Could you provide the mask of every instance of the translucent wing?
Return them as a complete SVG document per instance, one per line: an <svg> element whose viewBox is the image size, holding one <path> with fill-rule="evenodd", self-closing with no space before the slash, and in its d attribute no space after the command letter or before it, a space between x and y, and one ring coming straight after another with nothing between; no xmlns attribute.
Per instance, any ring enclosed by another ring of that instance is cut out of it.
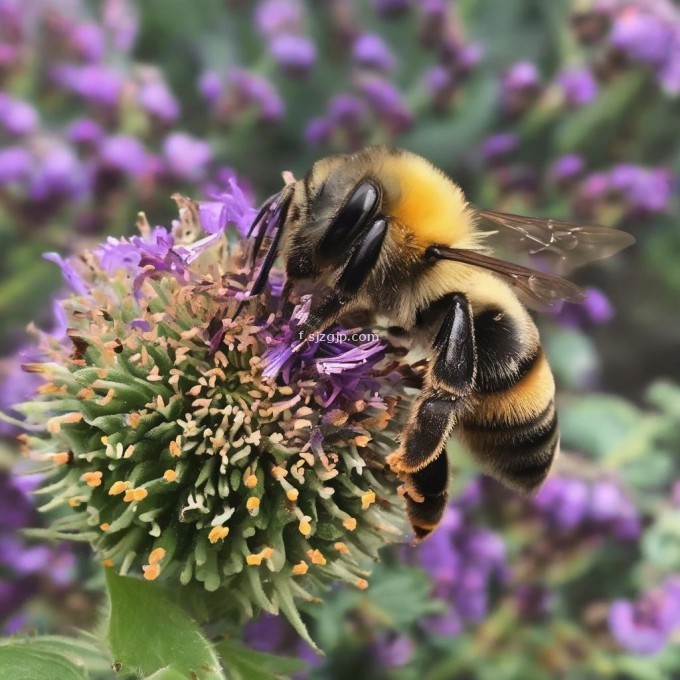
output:
<svg viewBox="0 0 680 680"><path fill-rule="evenodd" d="M609 227L597 225L580 225L565 221L546 218L522 216L506 213L477 209L477 216L494 224L495 230L484 243L494 249L494 236L515 251L521 250L529 255L538 256L544 261L551 261L551 269L563 273L592 261L609 257L634 243L635 239L628 233Z"/></svg>
<svg viewBox="0 0 680 680"><path fill-rule="evenodd" d="M437 259L444 259L486 269L504 277L530 300L537 302L539 307L550 306L559 300L565 300L571 302L581 302L586 298L585 293L576 285L556 275L531 269L527 267L489 256L474 250L450 248L443 246L431 246L428 250L428 256Z"/></svg>

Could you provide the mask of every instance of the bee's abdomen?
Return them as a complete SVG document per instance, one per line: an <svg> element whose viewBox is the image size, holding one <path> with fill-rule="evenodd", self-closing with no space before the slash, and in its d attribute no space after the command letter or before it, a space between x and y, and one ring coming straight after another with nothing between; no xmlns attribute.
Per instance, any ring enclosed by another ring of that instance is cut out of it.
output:
<svg viewBox="0 0 680 680"><path fill-rule="evenodd" d="M554 403L555 388L552 373L539 343L537 333L527 333L513 317L496 310L489 310L474 318L478 357L474 408L462 418L458 430L461 439L492 475L508 486L523 492L531 492L538 488L547 475L558 449L559 433Z"/></svg>

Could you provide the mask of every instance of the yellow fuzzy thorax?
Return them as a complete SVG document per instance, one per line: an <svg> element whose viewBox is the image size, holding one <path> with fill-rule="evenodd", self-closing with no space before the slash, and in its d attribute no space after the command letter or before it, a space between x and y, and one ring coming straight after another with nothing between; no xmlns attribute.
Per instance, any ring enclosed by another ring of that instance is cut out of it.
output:
<svg viewBox="0 0 680 680"><path fill-rule="evenodd" d="M460 188L441 171L421 157L407 152L388 156L382 161L381 180L386 190L386 212L402 225L421 248L436 244L466 248L476 246L478 241L474 226L473 214Z"/></svg>

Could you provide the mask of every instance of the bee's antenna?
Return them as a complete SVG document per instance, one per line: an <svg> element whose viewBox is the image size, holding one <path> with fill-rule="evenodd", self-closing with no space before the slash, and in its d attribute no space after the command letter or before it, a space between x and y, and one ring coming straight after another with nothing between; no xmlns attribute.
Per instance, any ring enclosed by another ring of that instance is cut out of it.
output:
<svg viewBox="0 0 680 680"><path fill-rule="evenodd" d="M277 207L276 202L282 192L278 192L271 196L264 202L248 231L246 237L250 238L254 231L257 229L255 241L251 255L251 265L254 265L258 253L265 235L267 231L274 212L273 208Z"/></svg>

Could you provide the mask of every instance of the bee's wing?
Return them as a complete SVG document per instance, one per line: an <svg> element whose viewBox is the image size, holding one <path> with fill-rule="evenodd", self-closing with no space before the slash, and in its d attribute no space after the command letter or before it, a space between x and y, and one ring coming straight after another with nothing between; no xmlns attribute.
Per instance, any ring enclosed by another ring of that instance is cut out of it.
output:
<svg viewBox="0 0 680 680"><path fill-rule="evenodd" d="M560 273L563 273L594 260L606 258L633 244L635 240L630 234L613 228L597 225L580 225L565 221L536 217L522 216L488 210L476 209L477 216L492 223L496 229L490 235L492 241L495 234L512 249L523 251L529 255L550 256L555 260L551 267ZM493 245L487 240L484 245Z"/></svg>
<svg viewBox="0 0 680 680"><path fill-rule="evenodd" d="M551 305L560 300L565 300L571 302L582 302L586 296L583 290L573 283L553 274L546 273L503 260L492 257L471 249L460 249L437 245L428 248L428 255L436 259L444 259L486 269L504 277L530 300L538 304L539 308Z"/></svg>

